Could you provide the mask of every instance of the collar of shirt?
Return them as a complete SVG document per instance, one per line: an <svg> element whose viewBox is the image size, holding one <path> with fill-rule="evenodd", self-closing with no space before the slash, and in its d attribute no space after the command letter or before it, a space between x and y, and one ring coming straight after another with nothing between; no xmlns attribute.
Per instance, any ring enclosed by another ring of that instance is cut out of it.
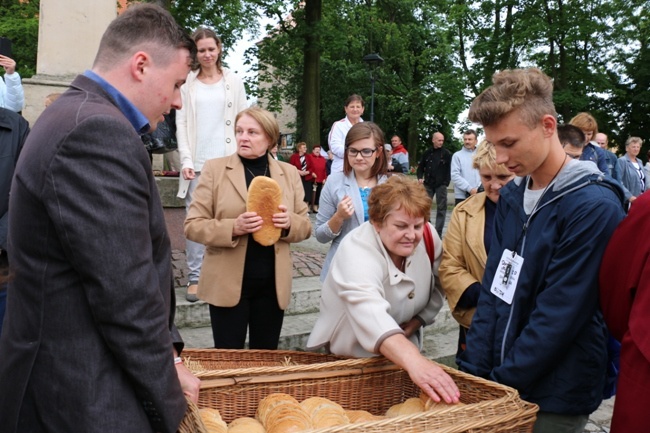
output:
<svg viewBox="0 0 650 433"><path fill-rule="evenodd" d="M148 120L137 107L130 102L123 94L108 82L97 74L90 70L85 70L84 75L97 83L113 98L117 106L138 133L139 134L143 134L149 131L150 127Z"/></svg>

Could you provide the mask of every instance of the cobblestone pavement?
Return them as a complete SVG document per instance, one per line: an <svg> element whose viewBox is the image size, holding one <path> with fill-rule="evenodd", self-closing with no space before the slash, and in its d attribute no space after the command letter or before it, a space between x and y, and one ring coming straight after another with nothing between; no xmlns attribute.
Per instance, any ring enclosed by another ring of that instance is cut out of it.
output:
<svg viewBox="0 0 650 433"><path fill-rule="evenodd" d="M320 275L321 267L330 244L320 244L313 236L309 239L291 246L291 254L293 261L293 278L311 277ZM612 412L615 398L603 401L600 407L591 415L583 433L609 433ZM174 276L177 287L181 287L187 285L187 269L184 251L180 250L173 250L172 256L174 272ZM451 214L451 209L447 213L447 223ZM313 224L315 221L315 215L310 215ZM432 216L435 221L435 209Z"/></svg>

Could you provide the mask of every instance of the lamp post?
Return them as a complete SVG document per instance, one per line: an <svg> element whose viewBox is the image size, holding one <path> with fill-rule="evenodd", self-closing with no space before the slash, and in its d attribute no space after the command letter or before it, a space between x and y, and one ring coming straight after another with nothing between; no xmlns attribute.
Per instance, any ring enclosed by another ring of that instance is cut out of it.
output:
<svg viewBox="0 0 650 433"><path fill-rule="evenodd" d="M371 92L371 104L370 121L374 121L374 87L375 83L374 70L384 62L384 59L376 53L371 53L363 57L363 62L368 64L370 68Z"/></svg>

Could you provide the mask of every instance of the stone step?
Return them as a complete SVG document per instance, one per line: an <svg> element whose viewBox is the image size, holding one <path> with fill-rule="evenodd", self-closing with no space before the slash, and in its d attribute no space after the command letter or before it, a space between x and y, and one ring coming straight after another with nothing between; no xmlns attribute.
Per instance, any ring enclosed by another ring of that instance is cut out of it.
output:
<svg viewBox="0 0 650 433"><path fill-rule="evenodd" d="M453 323L449 322L450 316L448 306L439 312L438 321L425 329L423 353L428 357L446 365L454 366L455 353L457 348L458 328L456 322L451 319ZM306 313L285 316L281 336L279 342L279 349L305 351L306 344L313 325L318 317L318 313ZM213 348L212 332L209 326L194 328L180 328L179 330L188 348Z"/></svg>
<svg viewBox="0 0 650 433"><path fill-rule="evenodd" d="M286 316L308 313L314 313L319 311L320 295L320 284L319 277L302 277L300 278L294 278L290 304L285 313ZM209 326L210 320L207 304L201 301L193 303L188 302L185 298L186 287L176 287L176 318L175 322L178 327L192 327Z"/></svg>
<svg viewBox="0 0 650 433"><path fill-rule="evenodd" d="M458 326L450 313L449 307L445 304L439 313L434 324L425 328L424 350L428 357L439 360L447 359L444 363L452 362L456 351L458 334ZM290 350L305 350L306 345L309 335L318 316L318 312L310 312L301 314L285 315L279 345L279 349ZM208 348L213 347L212 332L208 319L208 326L190 327L178 327L187 347L198 348ZM207 305L203 304L205 308L207 313Z"/></svg>
<svg viewBox="0 0 650 433"><path fill-rule="evenodd" d="M294 278L290 304L285 313L285 321L291 316L319 313L321 283L320 285L319 277L304 277L300 278ZM192 328L210 326L210 320L208 307L206 303L201 301L193 303L188 302L185 298L185 287L180 287L176 289L176 313L175 322L178 328ZM441 326L445 327L455 322L450 313L446 303L438 315L436 322L433 326L437 327Z"/></svg>

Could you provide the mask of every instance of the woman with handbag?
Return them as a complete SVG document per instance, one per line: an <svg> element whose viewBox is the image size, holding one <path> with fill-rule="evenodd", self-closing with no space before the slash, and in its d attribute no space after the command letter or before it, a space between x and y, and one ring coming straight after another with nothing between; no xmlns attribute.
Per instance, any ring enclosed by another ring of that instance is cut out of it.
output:
<svg viewBox="0 0 650 433"><path fill-rule="evenodd" d="M199 28L192 36L197 45L197 65L189 74L185 83L181 88L182 109L178 110L176 117L178 146L181 162L181 172L178 197L185 199L186 211L190 207L193 192L196 187L204 163L210 159L232 155L237 149L234 129L235 119L238 113L247 107L245 89L241 79L222 65L222 54L223 48L221 40L211 29ZM186 239L186 254L189 271L186 299L191 302L197 301L197 291L199 276L204 254L204 246Z"/></svg>
<svg viewBox="0 0 650 433"><path fill-rule="evenodd" d="M348 234L341 243L333 260L321 293L320 314L306 346L311 350L324 348L334 354L352 357L369 357L381 354L406 370L413 381L435 402L458 403L459 391L452 378L420 353L424 326L432 324L444 301L437 279L437 269L442 251L441 241L435 230L427 221L430 215L431 201L424 187L416 181L404 176L392 176L387 182L373 188L368 201L369 220ZM422 239L426 230L431 231L430 256Z"/></svg>

